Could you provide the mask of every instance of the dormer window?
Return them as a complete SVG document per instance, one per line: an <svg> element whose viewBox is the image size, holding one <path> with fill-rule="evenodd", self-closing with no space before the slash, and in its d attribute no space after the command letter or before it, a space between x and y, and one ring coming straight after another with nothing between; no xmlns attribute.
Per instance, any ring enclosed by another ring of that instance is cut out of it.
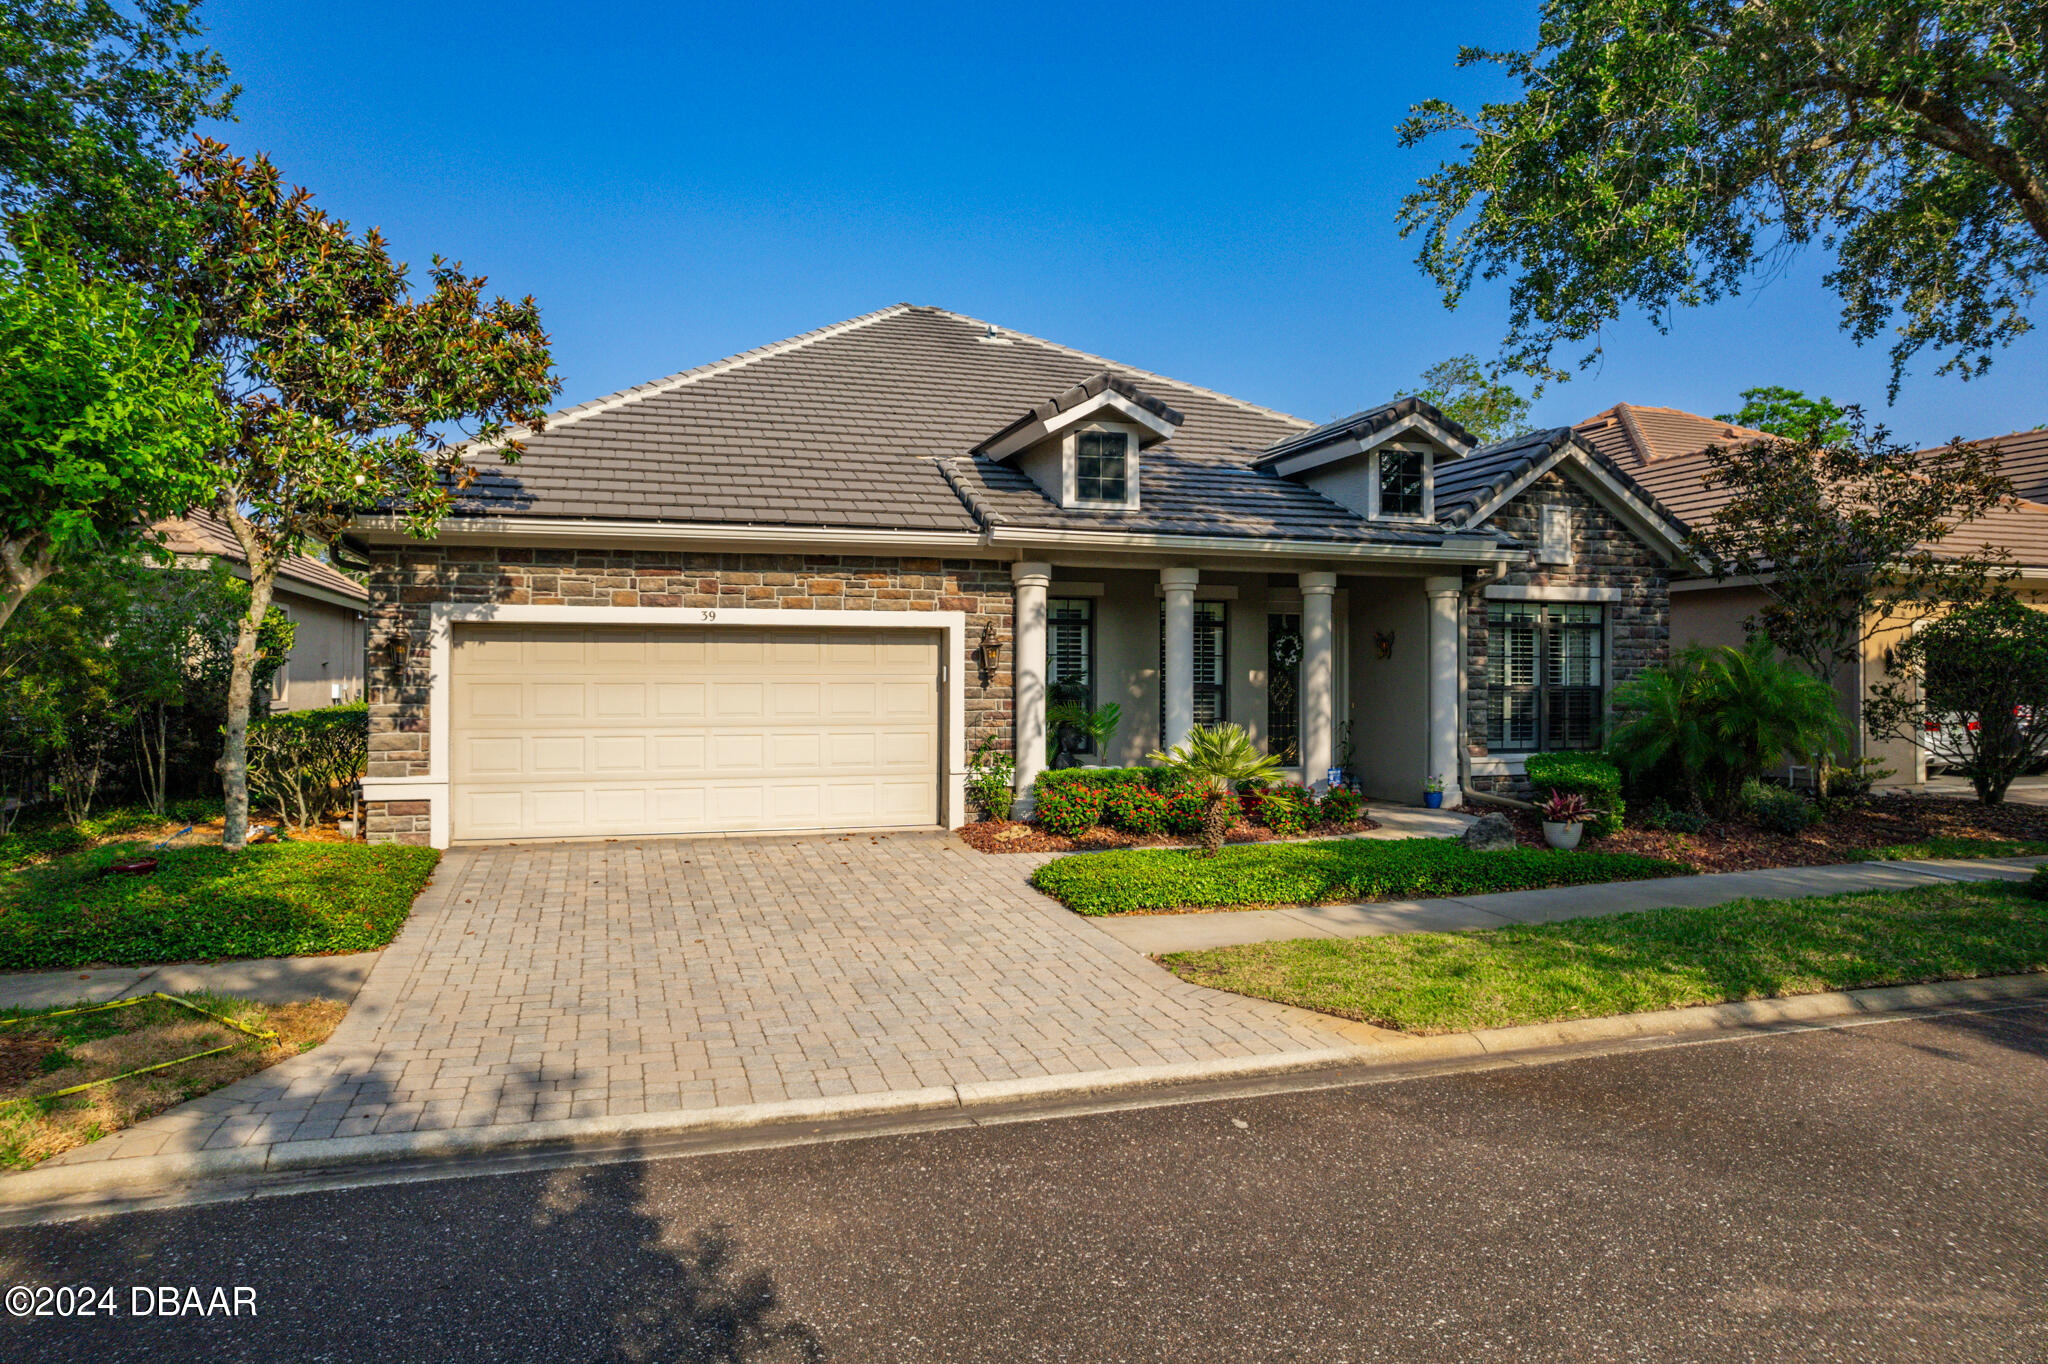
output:
<svg viewBox="0 0 2048 1364"><path fill-rule="evenodd" d="M975 447L974 454L1018 468L1055 506L1090 511L1138 511L1140 498L1139 451L1157 446L1172 436L1183 420L1181 414L1124 378L1104 372L1047 399Z"/></svg>
<svg viewBox="0 0 2048 1364"><path fill-rule="evenodd" d="M1429 457L1425 452L1395 447L1386 447L1379 451L1378 503L1380 516L1423 519L1427 514Z"/></svg>
<svg viewBox="0 0 2048 1364"><path fill-rule="evenodd" d="M1129 485L1127 468L1130 437L1123 431L1082 431L1077 437L1075 460L1075 500L1081 504L1109 504L1121 506L1127 503Z"/></svg>

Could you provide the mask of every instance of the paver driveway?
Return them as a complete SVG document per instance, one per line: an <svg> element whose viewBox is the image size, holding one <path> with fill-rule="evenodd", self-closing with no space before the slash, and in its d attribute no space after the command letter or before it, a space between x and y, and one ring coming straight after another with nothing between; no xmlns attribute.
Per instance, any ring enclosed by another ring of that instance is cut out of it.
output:
<svg viewBox="0 0 2048 1364"><path fill-rule="evenodd" d="M980 855L948 835L933 833L513 846L452 852L332 1040L321 1048L62 1158L72 1162L281 1141L728 1105L1318 1049L1343 1040L1311 1014L1184 984L1027 887L1037 857Z"/></svg>

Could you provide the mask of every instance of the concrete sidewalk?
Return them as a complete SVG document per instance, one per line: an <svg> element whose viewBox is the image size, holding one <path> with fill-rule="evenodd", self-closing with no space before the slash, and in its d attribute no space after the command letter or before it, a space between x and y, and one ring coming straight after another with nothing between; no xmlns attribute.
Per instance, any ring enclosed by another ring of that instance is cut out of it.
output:
<svg viewBox="0 0 2048 1364"><path fill-rule="evenodd" d="M1130 949L1152 954L1310 937L1344 938L1418 932L1450 932L1623 913L1670 906L1710 906L1748 897L1791 898L1861 890L1913 888L1943 881L2016 880L2027 878L2042 857L1961 861L1874 862L1725 873L1447 898L1272 909L1090 918L1089 922Z"/></svg>
<svg viewBox="0 0 2048 1364"><path fill-rule="evenodd" d="M98 1003L159 991L176 994L205 990L277 1004L321 997L346 1003L353 1000L381 953L375 951L350 954L104 968L82 971L22 972L0 973L0 1008L45 1008Z"/></svg>

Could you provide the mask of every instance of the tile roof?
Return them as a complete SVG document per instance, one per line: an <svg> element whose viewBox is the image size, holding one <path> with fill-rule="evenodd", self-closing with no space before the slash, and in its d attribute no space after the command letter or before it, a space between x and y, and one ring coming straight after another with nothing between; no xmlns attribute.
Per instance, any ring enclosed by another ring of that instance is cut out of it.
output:
<svg viewBox="0 0 2048 1364"><path fill-rule="evenodd" d="M241 565L246 558L229 525L215 513L197 508L186 517L159 522L154 528L164 539L165 547L177 554L213 556ZM286 557L279 569L280 580L305 584L367 602L368 593L364 585L325 562L307 555L295 553Z"/></svg>
<svg viewBox="0 0 2048 1364"><path fill-rule="evenodd" d="M903 304L557 413L514 466L480 454L475 482L458 496L456 514L972 531L978 524L950 487L934 459L960 456L1047 398L1106 374L1139 389L1184 416L1170 449L1182 462L1241 462L1310 424L1281 413L943 310Z"/></svg>
<svg viewBox="0 0 2048 1364"><path fill-rule="evenodd" d="M1710 446L1754 439L1775 439L1771 434L1672 409L1619 404L1579 423L1574 429L1684 521L1706 518L1727 500L1725 492L1709 487L1703 480L1710 463L1705 452ZM2023 502L2019 507L1993 513L1972 524L1971 536L1984 535L1983 543L2007 550L2021 564L2048 565L2048 495L2048 428L1986 439L1983 443L1998 448L2003 470L2012 477Z"/></svg>
<svg viewBox="0 0 2048 1364"><path fill-rule="evenodd" d="M1005 437L1034 422L1049 422L1052 418L1106 392L1114 392L1173 426L1183 424L1185 417L1164 402L1152 396L1124 377L1104 371L1033 406L1013 421L977 444L973 451L978 454L995 446Z"/></svg>
<svg viewBox="0 0 2048 1364"><path fill-rule="evenodd" d="M1445 532L1438 527L1372 522L1305 486L1235 461L1190 458L1161 446L1147 453L1140 466L1140 511L1061 510L1020 469L978 455L939 461L950 480L986 525L1015 527L1409 545L1440 545Z"/></svg>
<svg viewBox="0 0 2048 1364"><path fill-rule="evenodd" d="M1362 441L1408 416L1424 416L1446 433L1464 442L1469 449L1481 443L1470 432L1423 400L1412 395L1354 413L1277 442L1260 455L1257 462L1263 465L1277 461L1291 454L1344 438Z"/></svg>

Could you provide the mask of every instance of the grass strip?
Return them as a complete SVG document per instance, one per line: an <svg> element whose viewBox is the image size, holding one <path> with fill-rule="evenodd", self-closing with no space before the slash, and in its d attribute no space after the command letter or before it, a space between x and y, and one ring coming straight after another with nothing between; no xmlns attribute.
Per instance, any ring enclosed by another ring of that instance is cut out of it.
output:
<svg viewBox="0 0 2048 1364"><path fill-rule="evenodd" d="M2048 855L2048 841L2031 840L2009 841L1943 836L1925 840L1861 850L1851 855L1854 861L1956 860L2039 855Z"/></svg>
<svg viewBox="0 0 2048 1364"><path fill-rule="evenodd" d="M1244 909L1286 905L1453 896L1674 876L1692 872L1686 864L1634 854L1583 850L1568 852L1520 848L1480 853L1447 839L1416 838L1395 840L1351 839L1226 848L1212 857L1177 849L1130 850L1072 856L1043 865L1032 876L1032 885L1086 916L1192 908Z"/></svg>
<svg viewBox="0 0 2048 1364"><path fill-rule="evenodd" d="M57 969L100 964L127 964L353 952L381 948L396 935L440 855L431 849L394 845L289 843L255 845L235 854L213 845L164 850L154 874L132 877L108 871L111 864L136 855L143 844L109 844L0 875L0 969Z"/></svg>
<svg viewBox="0 0 2048 1364"><path fill-rule="evenodd" d="M51 1155L100 1138L174 1105L305 1051L326 1039L345 1012L343 1005L325 1000L274 1006L200 991L186 996L149 995L118 1008L4 1010L0 1032L0 1167L25 1168Z"/></svg>
<svg viewBox="0 0 2048 1364"><path fill-rule="evenodd" d="M1683 907L1455 934L1424 934L1264 943L1175 954L1162 958L1169 969L1190 982L1415 1033L1428 1034L1621 1014L1788 995L2048 970L2048 905L2008 882L1963 883L1790 899L1747 899L1711 907Z"/></svg>

